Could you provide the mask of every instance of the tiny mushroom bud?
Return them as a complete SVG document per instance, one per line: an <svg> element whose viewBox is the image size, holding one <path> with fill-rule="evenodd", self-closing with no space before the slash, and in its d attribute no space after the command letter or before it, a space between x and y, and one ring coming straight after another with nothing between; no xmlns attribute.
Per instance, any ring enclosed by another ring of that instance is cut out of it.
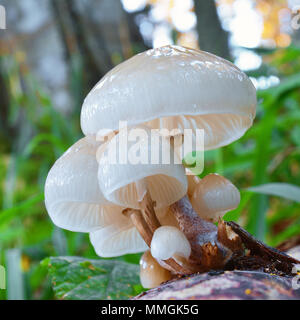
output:
<svg viewBox="0 0 300 320"><path fill-rule="evenodd" d="M140 277L141 283L144 288L153 288L159 286L160 284L169 280L172 278L171 272L162 267L152 256L149 250L148 249L142 256L140 260Z"/></svg>
<svg viewBox="0 0 300 320"><path fill-rule="evenodd" d="M192 206L201 218L215 222L220 218L222 218L225 213L236 208L240 202L240 192L230 181L223 177L217 174L209 174L202 179L198 184L195 189L191 199Z"/></svg>
<svg viewBox="0 0 300 320"><path fill-rule="evenodd" d="M151 253L154 258L158 260L166 260L175 256L184 257L182 258L188 259L191 253L191 247L189 242L184 234L180 230L175 227L169 226L162 226L155 231L152 239L151 246Z"/></svg>

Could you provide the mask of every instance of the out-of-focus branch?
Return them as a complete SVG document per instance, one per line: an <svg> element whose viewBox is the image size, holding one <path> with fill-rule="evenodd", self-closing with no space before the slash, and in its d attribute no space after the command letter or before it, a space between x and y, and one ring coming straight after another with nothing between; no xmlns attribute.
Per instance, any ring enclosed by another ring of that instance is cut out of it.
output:
<svg viewBox="0 0 300 320"><path fill-rule="evenodd" d="M73 0L66 0L65 3L71 18L72 26L73 30L79 50L80 51L84 66L87 85L89 90L97 83L100 78L104 75L97 63L92 51L89 46L87 40L87 36L85 32L82 20L80 16L75 7L75 4Z"/></svg>
<svg viewBox="0 0 300 320"><path fill-rule="evenodd" d="M66 14L65 3L61 1L57 0L52 0L50 4L51 4L52 10L57 23L57 27L59 32L60 37L61 35L62 44L64 48L65 57L67 61L70 61L72 53L74 49L72 45L72 41L70 41L70 27L67 26L66 19Z"/></svg>

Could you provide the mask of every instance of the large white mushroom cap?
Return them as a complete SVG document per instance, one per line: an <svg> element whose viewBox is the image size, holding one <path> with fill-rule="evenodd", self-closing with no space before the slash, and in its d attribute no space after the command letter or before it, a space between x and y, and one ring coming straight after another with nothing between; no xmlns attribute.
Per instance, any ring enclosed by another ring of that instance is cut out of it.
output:
<svg viewBox="0 0 300 320"><path fill-rule="evenodd" d="M166 46L160 48L152 49L137 55L115 67L100 80L85 99L81 114L81 127L85 134L95 134L101 129L117 130L119 126L119 121L127 121L130 127L144 122L152 128L181 129L205 129L205 150L211 149L226 145L240 138L252 124L256 109L256 92L252 83L246 75L233 64L214 55L201 51L175 46Z"/></svg>

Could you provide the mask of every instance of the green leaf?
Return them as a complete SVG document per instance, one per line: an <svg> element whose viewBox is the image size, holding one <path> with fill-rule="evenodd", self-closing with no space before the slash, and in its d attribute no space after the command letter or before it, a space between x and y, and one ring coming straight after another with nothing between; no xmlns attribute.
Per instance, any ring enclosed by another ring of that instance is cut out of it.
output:
<svg viewBox="0 0 300 320"><path fill-rule="evenodd" d="M51 277L53 288L57 297L61 299L78 300L92 300L109 299L113 300L118 299L127 299L142 292L142 287L139 278L139 266L121 261L111 260L91 260L78 257L51 257L42 261L42 265L48 268L48 271Z"/></svg>
<svg viewBox="0 0 300 320"><path fill-rule="evenodd" d="M277 108L273 108L268 113L268 117L265 117L261 122L261 124L265 124L258 130L258 135L256 141L256 147L255 151L256 155L253 164L253 170L254 174L253 181L253 185L259 185L268 182L269 177L268 176L267 169L271 156L271 152L270 148L272 139L272 131L276 117ZM251 203L248 222L247 227L248 231L260 240L265 241L266 225L266 214L268 206L268 201L267 197L263 195L256 196Z"/></svg>
<svg viewBox="0 0 300 320"><path fill-rule="evenodd" d="M265 184L254 187L251 187L247 189L249 191L258 193L262 194L271 195L282 197L286 199L292 200L297 202L300 203L300 187L291 184L285 183L268 183L270 184Z"/></svg>

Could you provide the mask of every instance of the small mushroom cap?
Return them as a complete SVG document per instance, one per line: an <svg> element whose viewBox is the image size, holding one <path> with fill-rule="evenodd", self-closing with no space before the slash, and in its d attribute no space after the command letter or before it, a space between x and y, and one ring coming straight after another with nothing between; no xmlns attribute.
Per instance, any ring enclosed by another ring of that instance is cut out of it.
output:
<svg viewBox="0 0 300 320"><path fill-rule="evenodd" d="M125 208L114 205L110 206L106 206L102 209L105 213L103 220L102 227L90 232L90 240L97 254L102 257L111 257L120 256L126 254L142 252L148 249L148 247L132 223L130 219L125 216L122 212ZM163 208L155 211L160 221L164 225L176 225L176 219L167 208Z"/></svg>
<svg viewBox="0 0 300 320"><path fill-rule="evenodd" d="M184 234L180 230L175 227L171 226L162 226L157 229L154 233L151 243L151 253L154 258L158 260L167 260L175 255L181 257L188 258L191 252L191 248L190 244Z"/></svg>
<svg viewBox="0 0 300 320"><path fill-rule="evenodd" d="M126 254L142 252L148 249L148 247L136 229L128 218L123 216L120 211L115 223L107 225L107 226L91 232L90 235L90 240L97 254L102 257L113 257L120 256Z"/></svg>
<svg viewBox="0 0 300 320"><path fill-rule="evenodd" d="M159 160L158 164L151 163L151 153L155 150L160 150L161 155L165 152L169 152L159 144L158 149L151 147L151 135L149 129L144 128L144 132L147 136L139 141L139 154L146 155L146 163L132 163L129 158L125 165L115 160L113 151L118 145L124 152L127 146L119 142L123 140L122 135L126 133L122 130L110 140L104 153L98 159L99 163L98 178L100 188L106 198L111 202L121 206L132 208L139 209L142 196L137 187L137 183L144 184L153 199L156 203L156 208L163 208L168 206L182 198L187 193L187 181L184 168L181 164L174 163L174 153L170 146L170 164L164 164ZM133 147L136 143L128 141L128 145L127 149L129 154Z"/></svg>
<svg viewBox="0 0 300 320"><path fill-rule="evenodd" d="M90 232L90 240L97 254L102 257L115 257L127 254L143 252L148 249L148 247L131 221L132 220L121 212L126 208L114 205L109 206L104 206L103 211L105 210L105 214L102 222L102 226ZM168 208L163 208L156 211L157 217L164 222L164 218Z"/></svg>
<svg viewBox="0 0 300 320"><path fill-rule="evenodd" d="M152 256L149 250L147 250L143 255L140 260L140 277L141 283L144 288L153 288L158 286L162 283L167 281L171 279L172 277L171 273L160 265Z"/></svg>
<svg viewBox="0 0 300 320"><path fill-rule="evenodd" d="M225 213L236 208L240 202L240 192L230 181L223 177L217 174L209 174L202 179L197 185L192 196L191 201L193 208L198 214L202 218L216 222L220 218L222 218Z"/></svg>
<svg viewBox="0 0 300 320"><path fill-rule="evenodd" d="M54 224L62 228L73 231L84 232L88 232L101 225L106 212L102 210L102 207L109 204L100 191L97 178L98 164L96 160L96 151L99 145L93 137L85 137L77 142L66 151L55 163L49 172L46 180L45 189L45 204L48 212Z"/></svg>
<svg viewBox="0 0 300 320"><path fill-rule="evenodd" d="M206 150L220 147L230 143L241 137L252 124L256 110L256 91L252 83L246 75L233 64L212 54L206 52L175 46L166 46L141 53L118 65L103 77L89 93L84 102L81 113L81 128L85 134L96 134L100 129L118 130L119 121L127 121L129 127L144 123L152 128L181 129L205 129L204 138Z"/></svg>

